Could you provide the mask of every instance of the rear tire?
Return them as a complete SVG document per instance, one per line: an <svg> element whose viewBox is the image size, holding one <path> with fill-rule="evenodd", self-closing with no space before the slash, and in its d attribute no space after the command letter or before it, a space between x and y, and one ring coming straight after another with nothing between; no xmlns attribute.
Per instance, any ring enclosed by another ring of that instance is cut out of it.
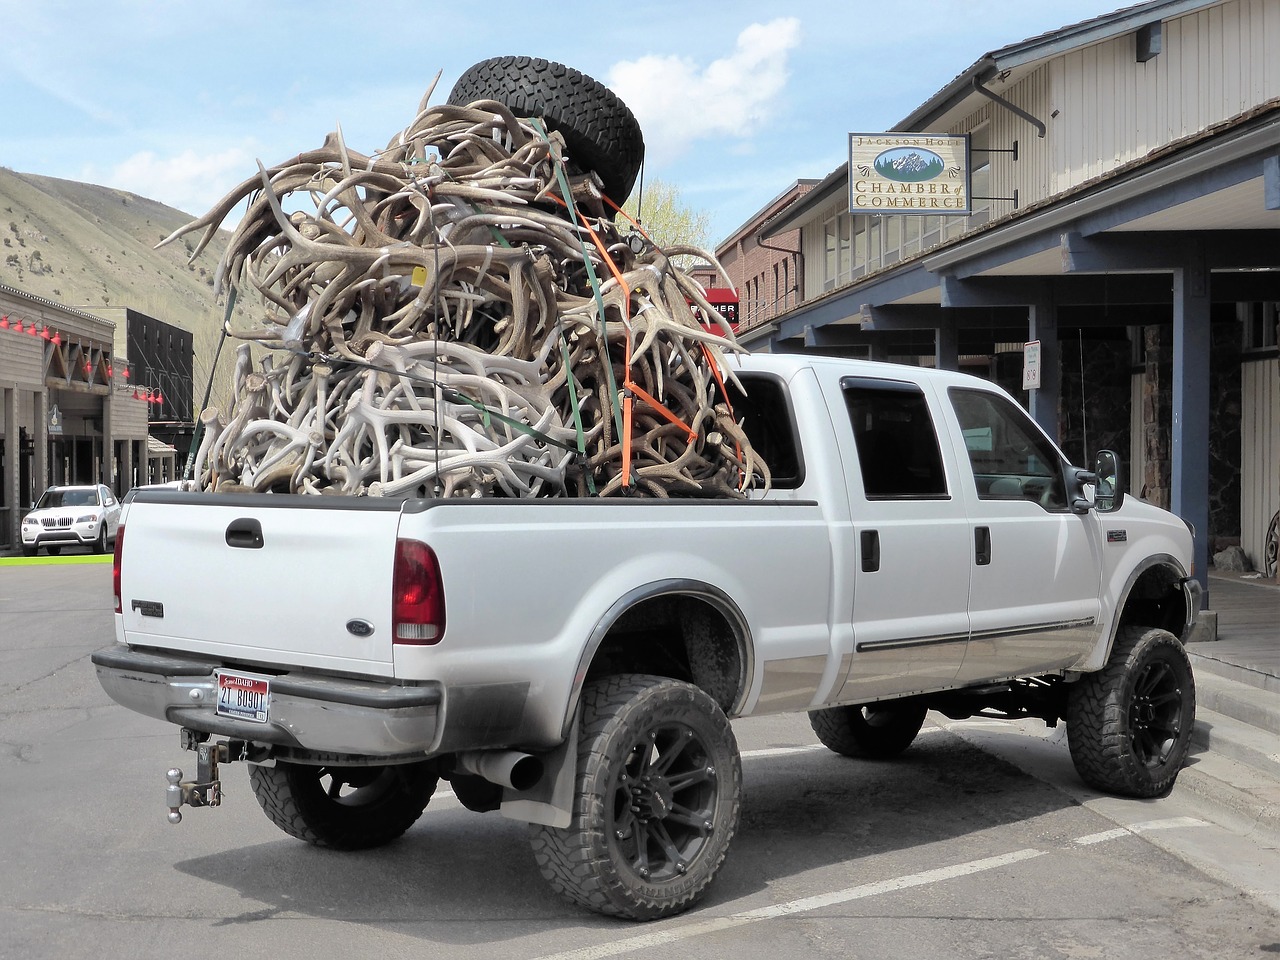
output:
<svg viewBox="0 0 1280 960"><path fill-rule="evenodd" d="M1069 685L1067 727L1071 757L1082 780L1095 788L1120 795L1147 798L1163 795L1172 787L1188 753L1195 718L1195 686L1190 662L1182 643L1169 631L1139 626L1121 629L1106 668Z"/></svg>
<svg viewBox="0 0 1280 960"><path fill-rule="evenodd" d="M342 850L359 850L381 846L399 837L420 817L439 782L432 764L421 763L363 767L320 766L279 762L273 767L250 765L250 778L253 791L267 816L284 832L314 845Z"/></svg>
<svg viewBox="0 0 1280 960"><path fill-rule="evenodd" d="M506 105L517 117L543 117L551 130L558 130L565 140L569 160L579 171L593 171L601 178L605 194L620 207L628 199L644 157L643 135L633 114L614 93L594 79L560 63L538 58L507 56L487 59L470 67L456 82L446 102L458 106L488 98Z"/></svg>
<svg viewBox="0 0 1280 960"><path fill-rule="evenodd" d="M59 546L47 546L46 550L49 556L53 557L60 556L62 548Z"/></svg>
<svg viewBox="0 0 1280 960"><path fill-rule="evenodd" d="M927 711L925 705L909 700L860 705L841 706L809 711L811 727L825 746L840 755L862 759L890 759L901 754L913 743L923 724Z"/></svg>
<svg viewBox="0 0 1280 960"><path fill-rule="evenodd" d="M576 794L570 827L562 830L543 826L531 827L531 842L539 869L557 892L573 902L603 914L638 920L651 920L680 913L701 899L722 865L740 818L741 770L736 740L726 717L710 695L690 684L653 676L624 675L595 680L584 689L578 753Z"/></svg>

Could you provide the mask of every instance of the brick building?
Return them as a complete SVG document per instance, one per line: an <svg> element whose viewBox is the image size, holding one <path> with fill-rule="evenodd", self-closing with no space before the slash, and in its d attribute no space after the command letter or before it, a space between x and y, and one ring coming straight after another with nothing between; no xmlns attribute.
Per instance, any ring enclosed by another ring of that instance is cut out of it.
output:
<svg viewBox="0 0 1280 960"><path fill-rule="evenodd" d="M803 256L800 250L800 233L798 229L785 232L764 241L757 236L767 221L786 210L820 181L814 179L796 180L749 219L715 249L716 255L731 280L739 298L737 320L741 330L764 324L779 314L796 307L803 298ZM710 270L700 268L694 271L695 278L707 288L723 287L723 280Z"/></svg>

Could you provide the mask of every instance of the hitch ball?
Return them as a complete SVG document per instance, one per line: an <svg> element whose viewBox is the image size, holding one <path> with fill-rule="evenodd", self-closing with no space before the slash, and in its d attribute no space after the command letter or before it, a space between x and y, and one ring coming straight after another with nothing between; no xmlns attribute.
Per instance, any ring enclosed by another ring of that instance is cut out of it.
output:
<svg viewBox="0 0 1280 960"><path fill-rule="evenodd" d="M166 774L168 785L166 792L166 803L169 808L167 819L172 824L179 824L182 819L180 808L183 803L183 793L181 785L183 774L179 768L170 768Z"/></svg>

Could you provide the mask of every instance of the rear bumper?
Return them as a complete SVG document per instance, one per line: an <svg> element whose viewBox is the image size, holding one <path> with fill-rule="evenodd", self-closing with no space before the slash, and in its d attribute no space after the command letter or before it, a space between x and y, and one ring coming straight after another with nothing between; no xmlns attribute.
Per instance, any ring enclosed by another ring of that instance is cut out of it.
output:
<svg viewBox="0 0 1280 960"><path fill-rule="evenodd" d="M443 710L442 685L432 682L411 686L394 683L292 673L271 677L270 722L259 723L216 715L218 662L205 658L156 653L118 645L95 652L92 657L101 686L116 702L139 713L199 731L251 741L311 751L383 757L433 753L438 748Z"/></svg>

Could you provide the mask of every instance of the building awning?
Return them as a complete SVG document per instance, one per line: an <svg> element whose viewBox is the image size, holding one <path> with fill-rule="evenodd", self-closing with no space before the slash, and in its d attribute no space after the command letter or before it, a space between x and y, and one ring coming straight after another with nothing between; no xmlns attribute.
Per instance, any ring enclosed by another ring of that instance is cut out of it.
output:
<svg viewBox="0 0 1280 960"><path fill-rule="evenodd" d="M163 457L176 455L176 448L172 445L164 442L152 436L147 436L147 455L150 457Z"/></svg>

